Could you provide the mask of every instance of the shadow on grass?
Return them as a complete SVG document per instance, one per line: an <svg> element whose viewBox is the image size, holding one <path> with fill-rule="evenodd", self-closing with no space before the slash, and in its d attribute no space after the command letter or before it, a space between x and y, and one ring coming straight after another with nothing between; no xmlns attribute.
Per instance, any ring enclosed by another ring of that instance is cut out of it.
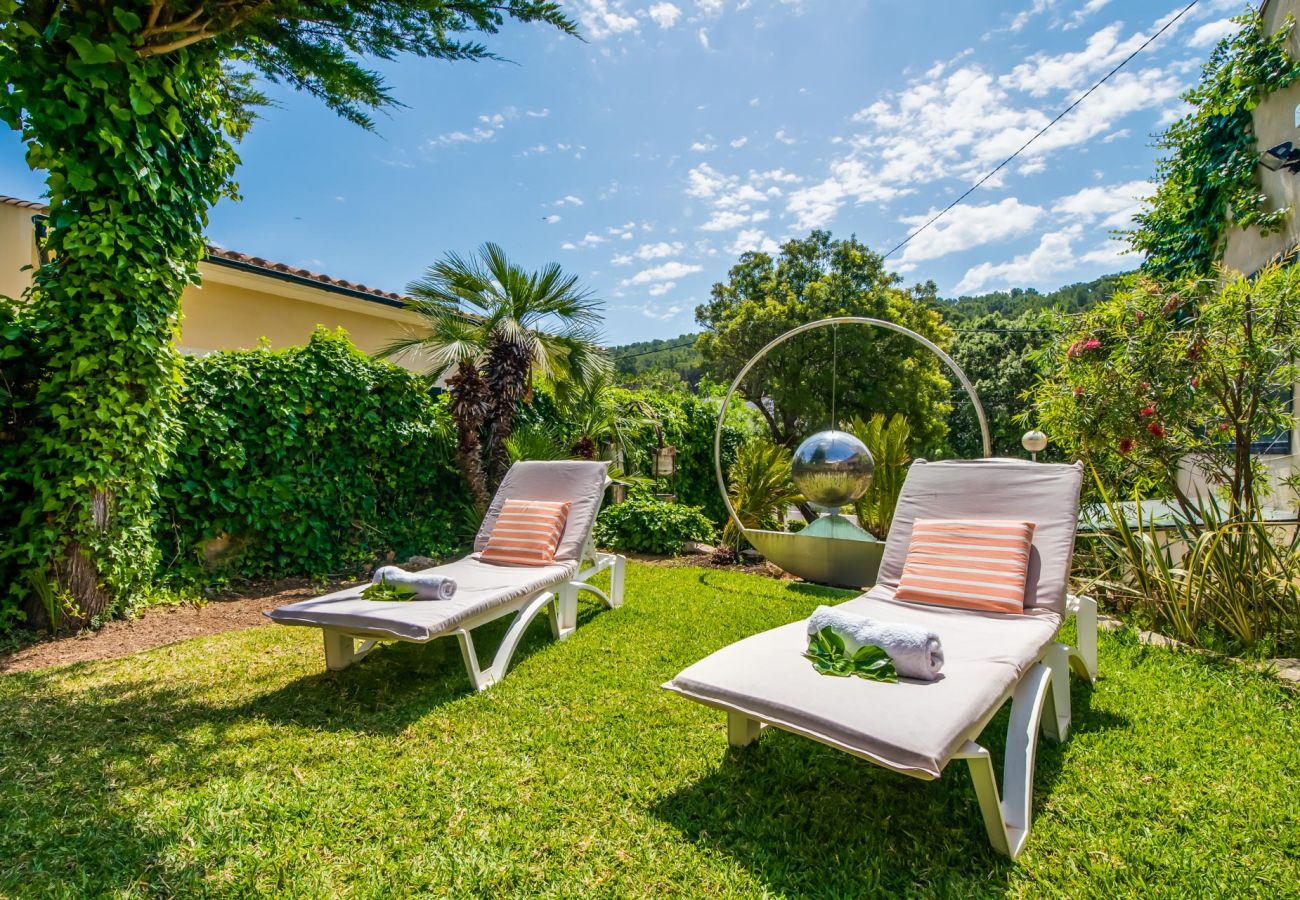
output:
<svg viewBox="0 0 1300 900"><path fill-rule="evenodd" d="M246 713L274 722L322 730L383 734L397 733L438 707L476 695L464 667L458 641L453 637L442 637L424 644L397 641L380 644L361 661L337 673L323 669L319 673L306 676L251 701L243 708ZM534 618L515 652L507 678L525 660L555 643L546 614ZM490 664L513 618L508 616L474 630L473 636L481 664ZM578 629L606 610L600 603L583 599L578 606Z"/></svg>
<svg viewBox="0 0 1300 900"><path fill-rule="evenodd" d="M178 829L120 804L122 792L164 795L201 787L208 779L243 768L264 755L265 730L246 727L264 723L322 732L394 735L438 707L474 696L454 638L423 644L384 645L362 661L342 672L322 671L232 705L215 704L204 695L207 686L141 678L97 684L92 690L68 692L58 684L70 672L88 665L6 676L0 684L0 895L173 895L205 893L212 873L186 853L187 839ZM554 643L545 615L532 622L515 656L515 665ZM494 651L508 624L509 619L475 630L484 654ZM601 613L605 607L585 601L579 605L579 626ZM324 738L317 751L324 759L336 752L337 742Z"/></svg>
<svg viewBox="0 0 1300 900"><path fill-rule="evenodd" d="M997 895L1004 892L1013 864L990 848L966 765L952 762L941 780L929 783L892 772L802 737L768 728L757 743L745 748L729 748L713 773L662 798L653 813L694 842L727 854L778 894L834 896L873 896L880 894L959 896ZM1059 745L1040 737L1035 778L1035 809L1038 813L1066 767L1069 742ZM1126 726L1124 718L1091 709L1091 685L1073 684L1074 734ZM1009 703L987 727L980 740L994 755L1000 781Z"/></svg>

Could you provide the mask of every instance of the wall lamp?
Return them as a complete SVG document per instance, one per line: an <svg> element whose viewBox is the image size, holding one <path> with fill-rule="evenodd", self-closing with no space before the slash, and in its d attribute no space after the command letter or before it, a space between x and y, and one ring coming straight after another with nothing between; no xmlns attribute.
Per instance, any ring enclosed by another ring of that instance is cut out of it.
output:
<svg viewBox="0 0 1300 900"><path fill-rule="evenodd" d="M1300 171L1300 149L1295 148L1292 142L1286 141L1268 149L1260 157L1260 162L1263 166L1272 171L1286 170L1294 174Z"/></svg>

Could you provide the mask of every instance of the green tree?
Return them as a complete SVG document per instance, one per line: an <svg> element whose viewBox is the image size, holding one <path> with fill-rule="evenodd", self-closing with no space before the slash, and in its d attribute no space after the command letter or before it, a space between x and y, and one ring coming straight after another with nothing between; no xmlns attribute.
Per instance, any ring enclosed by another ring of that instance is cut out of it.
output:
<svg viewBox="0 0 1300 900"><path fill-rule="evenodd" d="M573 382L583 386L610 373L609 358L599 345L596 327L601 319L599 303L555 262L531 272L511 261L500 246L487 242L470 258L453 253L429 267L424 276L408 285L409 307L423 318L424 331L392 343L381 352L387 356L414 354L426 361L432 374L440 375L454 368L449 388L460 435L458 459L475 501L485 509L487 496L498 486L511 462L508 444L519 408L525 401L536 375L558 383Z"/></svg>
<svg viewBox="0 0 1300 900"><path fill-rule="evenodd" d="M87 619L138 593L155 568L150 518L158 478L172 451L179 370L172 344L183 286L196 280L207 210L223 195L234 195L235 144L250 126L254 74L310 92L341 115L368 128L370 111L395 103L380 76L363 65L363 56L389 59L401 53L451 60L480 59L491 55L483 44L460 38L466 32L495 33L507 19L545 22L571 34L575 28L554 3L531 0L380 0L364 3L317 0L163 0L65 5L47 0L0 0L0 120L21 133L30 167L46 171L50 211L44 249L49 260L36 273L23 317L40 338L41 372L30 389L37 415L17 441L26 479L21 500L0 513L9 538L0 554L5 583L14 584L23 570L47 573L74 596Z"/></svg>
<svg viewBox="0 0 1300 900"><path fill-rule="evenodd" d="M1190 463L1227 496L1229 515L1234 519L1257 517L1264 490L1253 448L1262 438L1293 427L1289 398L1298 373L1295 360L1300 351L1300 268L1273 264L1250 279L1238 274L1171 284L1143 278L1067 327L1045 358L1047 374L1039 381L1035 398L1043 428L1062 448L1085 457L1105 473L1120 477L1151 494L1174 497L1192 522L1197 504L1178 485L1179 468Z"/></svg>
<svg viewBox="0 0 1300 900"><path fill-rule="evenodd" d="M1020 440L1026 426L1023 418L1033 407L1029 397L1041 375L1038 358L1042 349L1052 343L1054 334L1049 323L1044 323L1041 315L1027 312L1016 318L990 313L971 320L955 329L951 355L974 384L985 412L994 456L1020 456L1024 453ZM949 417L949 443L957 457L972 458L983 456L984 451L975 411L963 391L954 388L952 410Z"/></svg>
<svg viewBox="0 0 1300 900"><path fill-rule="evenodd" d="M827 231L815 231L807 238L787 241L776 258L758 252L745 253L729 273L729 281L713 285L711 301L697 308L696 319L705 329L698 342L707 375L729 383L748 359L773 338L796 326L827 317L849 315L876 317L903 325L942 345L949 341L949 331L936 310L933 283L904 289L898 276L886 270L882 258L854 239L835 241ZM905 414L912 426L913 452L932 453L943 446L949 407L948 386L939 359L909 338L877 327L847 326L815 330L793 338L753 369L739 388L739 393L759 410L774 441L790 448L809 433L830 426L832 381L838 394L836 419L875 412ZM832 370L837 349L838 366Z"/></svg>

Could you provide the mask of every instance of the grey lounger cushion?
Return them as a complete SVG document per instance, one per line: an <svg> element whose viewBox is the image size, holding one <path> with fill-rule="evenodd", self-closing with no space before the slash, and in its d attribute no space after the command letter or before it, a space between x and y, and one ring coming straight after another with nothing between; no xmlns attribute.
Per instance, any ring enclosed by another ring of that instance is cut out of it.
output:
<svg viewBox="0 0 1300 900"><path fill-rule="evenodd" d="M360 585L324 596L287 605L266 613L276 623L332 628L354 634L393 638L421 642L446 633L470 617L534 592L566 581L578 572L577 560L540 567L503 566L482 561L472 556L427 571L455 579L459 588L452 600L442 601L378 602L362 599L359 595L367 585Z"/></svg>
<svg viewBox="0 0 1300 900"><path fill-rule="evenodd" d="M1035 522L1024 608L1046 607L1063 613L1077 522L1082 470L1081 465L1046 464L1020 460L996 458L934 462L916 461L908 471L891 525L878 574L877 584L896 589L902 572L915 520L931 518L1000 518Z"/></svg>
<svg viewBox="0 0 1300 900"><path fill-rule="evenodd" d="M555 553L556 562L580 559L603 497L608 466L608 462L574 461L521 461L513 464L504 478L485 515L474 544L474 552L481 552L507 498L520 500L567 501L571 503L564 534Z"/></svg>
<svg viewBox="0 0 1300 900"><path fill-rule="evenodd" d="M751 637L724 648L685 670L664 687L704 703L734 710L862 756L896 770L922 778L936 778L953 755L1054 640L1062 617L1051 610L1032 610L1023 615L970 612L893 601L890 588L875 587L868 594L843 604L842 608L885 621L911 623L939 632L943 642L946 660L940 679L931 683L902 680L893 684L819 675L802 655L808 644L804 622L796 622Z"/></svg>

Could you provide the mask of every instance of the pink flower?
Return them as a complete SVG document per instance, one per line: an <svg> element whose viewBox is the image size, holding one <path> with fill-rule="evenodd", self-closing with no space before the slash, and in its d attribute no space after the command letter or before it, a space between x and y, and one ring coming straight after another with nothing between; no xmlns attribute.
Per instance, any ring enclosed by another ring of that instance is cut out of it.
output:
<svg viewBox="0 0 1300 900"><path fill-rule="evenodd" d="M1148 425L1147 429L1150 434L1159 439L1165 437L1165 431L1162 425L1158 422L1153 422Z"/></svg>
<svg viewBox="0 0 1300 900"><path fill-rule="evenodd" d="M1154 406L1148 406L1141 409L1140 412L1141 416L1145 417L1149 417L1155 414L1156 410Z"/></svg>

